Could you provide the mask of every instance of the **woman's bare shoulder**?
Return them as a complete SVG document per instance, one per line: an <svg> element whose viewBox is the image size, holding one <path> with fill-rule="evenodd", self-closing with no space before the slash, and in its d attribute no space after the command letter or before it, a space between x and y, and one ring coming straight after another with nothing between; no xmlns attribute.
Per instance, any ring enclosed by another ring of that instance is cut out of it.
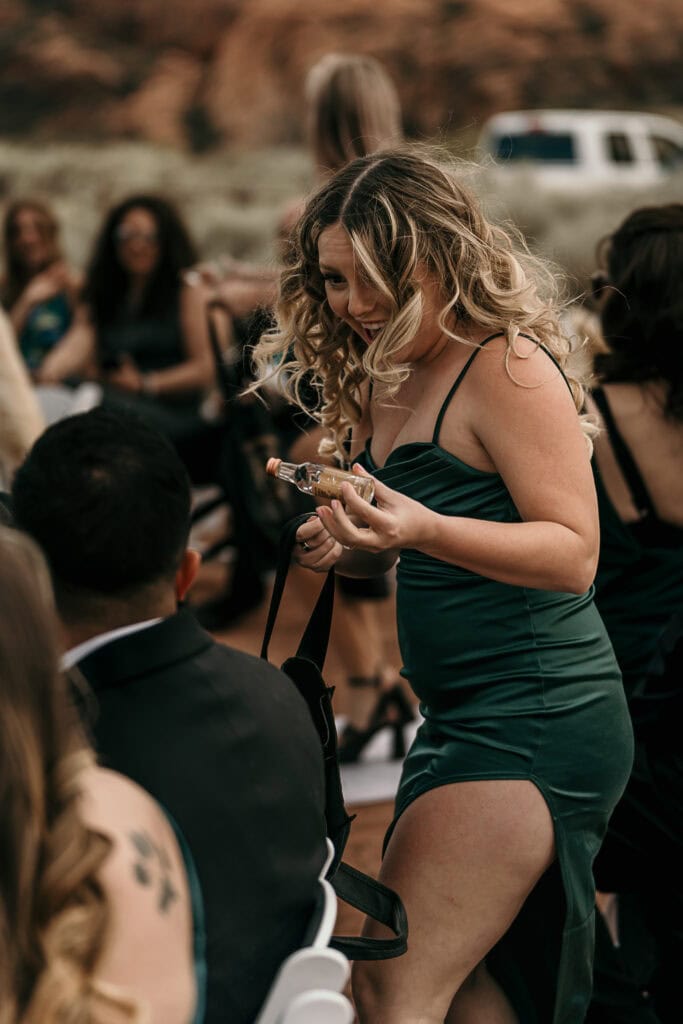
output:
<svg viewBox="0 0 683 1024"><path fill-rule="evenodd" d="M84 771L81 813L87 825L110 840L111 850L100 871L100 878L109 903L111 924L106 945L98 965L97 978L117 987L150 1008L153 1024L181 1024L190 1019L195 996L195 985L192 946L193 923L192 908L184 862L173 830L165 814L147 792L123 775L94 766Z"/></svg>

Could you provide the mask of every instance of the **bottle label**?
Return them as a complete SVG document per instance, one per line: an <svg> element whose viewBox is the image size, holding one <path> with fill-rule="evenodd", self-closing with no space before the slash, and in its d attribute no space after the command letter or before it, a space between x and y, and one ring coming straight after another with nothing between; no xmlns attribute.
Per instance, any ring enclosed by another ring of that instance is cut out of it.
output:
<svg viewBox="0 0 683 1024"><path fill-rule="evenodd" d="M351 474L330 468L325 467L320 470L318 480L312 484L311 493L317 497L342 499L341 488L344 482L350 483L359 494L368 501L372 501L372 490L371 481L361 480Z"/></svg>

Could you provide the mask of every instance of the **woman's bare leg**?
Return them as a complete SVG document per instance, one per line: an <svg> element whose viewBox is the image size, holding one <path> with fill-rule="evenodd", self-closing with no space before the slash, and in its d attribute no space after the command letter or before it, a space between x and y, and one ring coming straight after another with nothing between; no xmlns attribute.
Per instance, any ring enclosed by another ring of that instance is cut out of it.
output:
<svg viewBox="0 0 683 1024"><path fill-rule="evenodd" d="M554 834L550 812L539 790L527 780L497 780L454 783L434 789L417 798L400 817L390 841L379 878L401 895L408 915L409 943L408 953L396 960L357 963L353 975L353 988L361 1024L443 1024L459 989L511 924L532 889L554 859ZM500 1015L507 1010L503 995L483 979L478 997L473 981L465 1023L493 1024L486 1014L492 1000L497 998L500 1024L516 1019ZM382 927L368 921L365 934L380 935Z"/></svg>
<svg viewBox="0 0 683 1024"><path fill-rule="evenodd" d="M480 963L461 986L453 1001L445 1019L445 1024L519 1024L518 1017L510 1005L504 993L496 981L488 971L485 965Z"/></svg>

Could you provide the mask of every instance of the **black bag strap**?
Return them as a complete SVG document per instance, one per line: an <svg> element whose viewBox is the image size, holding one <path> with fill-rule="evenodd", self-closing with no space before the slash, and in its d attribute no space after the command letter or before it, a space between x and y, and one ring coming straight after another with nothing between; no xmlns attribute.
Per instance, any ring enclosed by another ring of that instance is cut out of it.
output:
<svg viewBox="0 0 683 1024"><path fill-rule="evenodd" d="M313 662L322 673L328 645L334 602L334 570L330 569L296 653L298 657L303 657ZM267 660L268 650L284 591L298 528L311 518L311 513L305 513L290 520L285 526L282 532L276 568L276 575L261 650L261 657Z"/></svg>
<svg viewBox="0 0 683 1024"><path fill-rule="evenodd" d="M340 849L328 877L339 898L387 927L394 935L387 938L353 937L333 937L330 944L352 960L377 960L395 958L407 950L407 917L402 902L397 894L375 879L339 860L351 820L345 810L336 752L336 736L330 698L332 690L325 687L321 674L327 650L332 617L334 594L334 571L330 569L295 656L282 665L285 672L289 666L297 678L297 684L311 707L311 687L318 698L312 713L330 769L326 774L327 799L326 818L336 836L341 836ZM289 521L282 532L274 585L260 657L267 659L269 645L284 591L297 531L312 515L308 512ZM310 684L301 689L304 680Z"/></svg>
<svg viewBox="0 0 683 1024"><path fill-rule="evenodd" d="M338 897L388 928L395 934L389 938L380 938L333 936L329 944L351 960L377 960L394 958L406 952L408 928L407 917L404 906L397 894L373 878L342 862L336 873L330 881Z"/></svg>

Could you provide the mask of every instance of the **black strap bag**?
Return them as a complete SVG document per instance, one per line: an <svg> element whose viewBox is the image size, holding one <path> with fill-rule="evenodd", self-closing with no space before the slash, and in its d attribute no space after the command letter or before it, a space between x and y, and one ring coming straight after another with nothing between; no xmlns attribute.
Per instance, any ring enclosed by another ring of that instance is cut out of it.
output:
<svg viewBox="0 0 683 1024"><path fill-rule="evenodd" d="M334 846L335 855L327 876L339 898L389 928L394 935L388 938L334 937L330 944L352 960L377 960L397 957L407 950L407 918L402 902L396 893L376 880L341 861L352 819L348 814L344 804L337 751L337 738L332 702L334 688L325 685L322 672L328 644L334 600L334 570L330 570L295 655L284 662L282 668L295 684L308 706L322 746L324 760L327 833ZM293 519L286 524L281 536L275 581L260 656L267 660L268 649L284 590L298 528L311 517L309 512Z"/></svg>

